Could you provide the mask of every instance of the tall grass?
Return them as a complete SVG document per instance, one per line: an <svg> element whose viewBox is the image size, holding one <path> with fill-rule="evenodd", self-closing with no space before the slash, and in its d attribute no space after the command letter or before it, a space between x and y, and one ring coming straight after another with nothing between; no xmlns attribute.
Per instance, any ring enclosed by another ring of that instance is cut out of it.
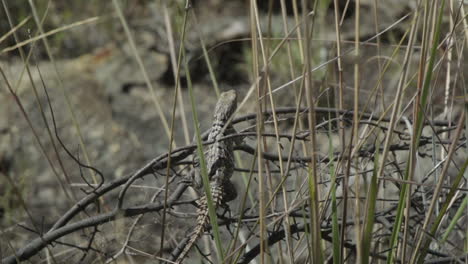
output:
<svg viewBox="0 0 468 264"><path fill-rule="evenodd" d="M199 126L203 120L198 103L209 92L215 99L226 86L218 78L213 56L220 43L213 47L208 36L203 36L204 18L198 15L200 3L193 9L188 1L154 4L164 10L164 24L175 83L171 90L171 109L167 111L144 64L121 1L113 0L114 18L121 26L142 75L167 143L167 153L172 153L177 146L195 144L204 186L203 193L207 197L213 246L208 237L201 251L211 253L210 259L215 263L424 263L428 261L465 261L468 250L466 219L467 201L466 174L467 100L465 64L468 39L467 19L464 2L438 0L430 1L414 0L400 13L389 19L384 13L388 3L382 1L294 0L268 1L268 8L263 10L260 1L250 1L245 6L249 36L241 41L246 59L242 67L249 79L249 89L242 84L235 88L244 96L235 114L245 119L232 120L244 137L243 144L236 149L236 167L244 179L237 184L238 199L231 204L229 217L218 215L212 201L204 154L203 132ZM19 50L44 122L48 119L29 69L30 57L22 48L29 47L32 54L35 45L41 41L54 70L86 164L93 165L76 112L73 106L48 38L58 33L99 20L93 17L46 32L42 25L48 14L40 17L33 1L29 1L31 16L35 23L35 34L26 40L20 40L15 34L29 19L10 18L7 2L2 1L12 30L0 37L0 43L10 35L16 36L16 45L1 49L1 54ZM145 256L165 262L164 250L173 246L169 218L175 215L168 203L174 175L184 174L188 161L173 164L169 154L162 183L164 208L161 212L161 231L151 237L160 243L157 258ZM11 82L0 67L7 91L21 110L41 152L71 203L78 199L64 166L57 170L43 144L44 139L53 143L56 155L60 157L52 129L47 126L48 138L40 138ZM202 55L198 59L207 65L211 88L205 89L193 83L190 64L193 60L187 47L189 33L197 34ZM8 193L18 196L25 213L29 211L20 189L7 174ZM126 249L139 218L131 227L124 244ZM94 185L100 184L97 171L90 170ZM185 73L187 91L182 89L182 68ZM424 167L428 155L433 168ZM176 142L178 130L185 142ZM41 233L40 226L35 223L34 232ZM118 209L123 210L123 201L118 201ZM113 261L102 257L98 263ZM185 109L185 96L191 105ZM49 248L51 259L57 253ZM437 118L442 108L443 120ZM195 136L191 143L190 130Z"/></svg>

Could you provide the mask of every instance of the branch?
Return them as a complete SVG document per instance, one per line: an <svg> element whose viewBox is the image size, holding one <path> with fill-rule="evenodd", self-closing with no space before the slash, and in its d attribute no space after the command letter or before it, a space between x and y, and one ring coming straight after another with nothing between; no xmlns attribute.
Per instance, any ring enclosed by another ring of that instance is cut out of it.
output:
<svg viewBox="0 0 468 264"><path fill-rule="evenodd" d="M102 214L55 229L48 232L42 236L35 239L15 253L15 255L7 257L2 260L2 263L7 264L14 264L28 259L36 254L41 250L54 241L64 236L82 229L90 227L93 227L126 217L130 217L150 212L158 211L164 209L164 205L163 201L158 203L152 203L120 210L116 209L110 212ZM182 203L177 201L188 186L182 183L178 185L178 186L168 200L168 207Z"/></svg>

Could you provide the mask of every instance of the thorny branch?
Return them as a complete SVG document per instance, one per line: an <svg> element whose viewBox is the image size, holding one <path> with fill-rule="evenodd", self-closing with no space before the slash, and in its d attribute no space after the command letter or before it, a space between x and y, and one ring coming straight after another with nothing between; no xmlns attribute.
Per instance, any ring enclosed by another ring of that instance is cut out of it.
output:
<svg viewBox="0 0 468 264"><path fill-rule="evenodd" d="M158 156L133 173L122 178L100 185L74 205L57 220L50 230L31 241L13 255L3 259L2 263L10 264L26 260L37 254L39 251L61 238L76 231L91 227L95 227L122 218L135 216L151 212L159 212L165 205L161 202L157 202L125 208L123 206L126 190L138 179L166 168L169 155L175 166L188 158L196 148L196 145L189 145ZM76 222L70 223L73 218L86 209L89 205L93 204L101 197L121 187L117 205L112 211L98 214ZM169 198L167 206L169 207L187 202L179 201L181 196L188 186L184 183L180 183ZM319 112L334 112L341 115L340 119L352 116L352 112L326 108L315 108ZM362 147L358 155L362 157L372 157L376 150L374 145ZM247 114L233 119L232 124L238 124L255 119L256 115ZM288 160L286 156L280 157L275 154L263 153L264 159L273 162ZM270 234L268 243L274 243L284 238L284 231ZM242 256L240 263L246 263L258 253L254 248ZM256 151L248 145L244 144L236 147L235 151L241 151L253 155ZM295 107L289 108L278 108L275 112L279 115L286 115L296 112ZM300 165L308 162L311 158L302 156L292 157L292 161ZM407 150L410 145L404 143L392 145L391 151ZM224 137L220 140L235 137L253 137L253 133L245 132ZM333 156L335 160L340 160L348 157L339 152L335 152ZM432 126L448 126L450 122L442 121L432 122ZM308 140L308 134L295 135L296 140ZM202 134L205 146L214 143L206 141L209 130ZM434 143L429 138L421 140L421 145L432 144ZM319 160L324 163L330 162L329 156L322 156ZM378 118L365 114L366 118L376 121ZM294 232L302 232L300 226L295 226ZM281 137L291 140L292 136L285 134ZM270 116L271 112L265 111L265 117ZM466 140L461 140L460 144L466 144ZM385 130L379 123L378 128ZM451 142L446 141L439 144L446 144ZM307 112L306 107L300 112ZM264 136L273 136L268 133ZM403 131L396 134L402 135ZM346 245L347 248L354 245ZM380 254L375 256L381 258Z"/></svg>

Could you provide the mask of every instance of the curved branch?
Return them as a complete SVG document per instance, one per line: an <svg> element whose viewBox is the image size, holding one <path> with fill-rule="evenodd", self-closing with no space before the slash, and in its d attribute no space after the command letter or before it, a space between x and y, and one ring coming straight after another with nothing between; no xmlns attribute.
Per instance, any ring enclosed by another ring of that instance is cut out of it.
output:
<svg viewBox="0 0 468 264"><path fill-rule="evenodd" d="M335 108L319 107L315 107L314 109L316 113L334 113L349 117L353 117L355 111L349 110L340 110ZM257 115L256 113L250 113L252 114L247 114L237 117L233 119L232 124L234 124L250 120L256 119ZM457 126L455 122L443 120L436 120L428 122L426 120L425 124L430 124L434 126L452 126L450 127ZM276 107L275 110L276 114L291 114L296 112L297 107ZM376 115L368 113L361 113L360 115L361 119L366 119L376 121L380 120L380 117ZM308 113L309 108L305 107L299 109L299 113ZM273 114L271 110L263 111L263 115L267 117ZM382 118L381 121L384 122L388 122L391 120L388 118ZM400 124L404 122L403 120L399 120Z"/></svg>
<svg viewBox="0 0 468 264"><path fill-rule="evenodd" d="M82 229L90 227L94 227L105 223L126 217L130 217L150 212L158 211L164 209L164 202L154 203L118 210L116 209L110 212L102 214L76 222L50 231L40 237L33 240L28 244L19 250L13 255L3 259L1 263L10 264L15 264L19 261L23 261L28 259L36 254L41 250L54 241L64 236ZM168 207L182 203L177 201L188 186L182 183L181 182L168 200Z"/></svg>
<svg viewBox="0 0 468 264"><path fill-rule="evenodd" d="M109 183L104 185L82 199L65 213L53 226L49 232L54 230L65 225L75 216L89 205L93 203L97 199L107 193L126 183L133 177L139 178L151 173L155 170L159 170L165 168L167 165L167 158L169 154L165 153L155 158L149 162L141 168L132 174L126 176L120 179L115 180ZM171 157L172 161L179 161L184 159L192 153L196 146L190 146L182 147L175 150L171 153Z"/></svg>

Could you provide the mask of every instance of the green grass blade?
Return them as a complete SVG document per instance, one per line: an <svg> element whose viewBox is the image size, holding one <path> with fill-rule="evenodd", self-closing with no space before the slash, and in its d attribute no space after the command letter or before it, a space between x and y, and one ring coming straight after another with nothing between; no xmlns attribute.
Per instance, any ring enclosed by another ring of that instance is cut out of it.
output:
<svg viewBox="0 0 468 264"><path fill-rule="evenodd" d="M195 105L196 105L195 101L194 94L186 58L184 57L184 64L186 71L189 94L192 112L192 114L194 121L195 132L197 147L197 152L199 159L202 179L204 190L207 200L210 222L211 223L217 251L219 263L221 263L224 259L224 255L220 236L219 229L218 221L217 220L216 209L213 202L208 174L203 148L201 135L200 130L198 124L199 124L198 117Z"/></svg>
<svg viewBox="0 0 468 264"><path fill-rule="evenodd" d="M374 166L373 173L369 188L367 200L366 216L365 221L363 232L362 243L362 263L365 264L369 262L369 258L371 249L372 238L374 223L375 210L377 198L378 188L379 155L380 143L378 139L375 146L376 152L375 151Z"/></svg>
<svg viewBox="0 0 468 264"><path fill-rule="evenodd" d="M420 107L415 120L415 131L413 144L407 162L407 166L405 170L404 179L406 180L410 179L411 168L413 165L412 157L419 145L421 135L424 122L424 110L426 107L432 78L432 74L437 53L437 48L440 37L440 30L445 1L442 1L439 11L432 47L428 64L426 69L425 76L421 93L421 99L418 106ZM387 263L392 263L395 251L396 244L400 230L403 217L403 211L405 207L405 199L409 186L407 183L403 183L400 195L394 226L392 232L390 243L391 249L388 254ZM418 245L414 251L417 255Z"/></svg>
<svg viewBox="0 0 468 264"><path fill-rule="evenodd" d="M468 207L468 196L465 196L464 200L463 201L457 211L454 217L450 223L447 229L443 235L441 241L443 243L445 242L448 236L454 228L458 221L464 214L466 212L464 212Z"/></svg>
<svg viewBox="0 0 468 264"><path fill-rule="evenodd" d="M393 260L395 256L395 249L397 245L397 241L399 236L401 224L403 219L403 211L405 207L405 201L406 193L408 188L408 184L403 183L401 188L400 193L398 204L396 212L394 225L392 231L392 232L389 243L391 249L388 253L387 260L387 264L391 264L395 262ZM405 170L405 180L409 172L409 168L410 166L408 165Z"/></svg>
<svg viewBox="0 0 468 264"><path fill-rule="evenodd" d="M464 173L468 164L468 160L466 160L458 174L443 205L441 209L430 230L429 235L431 237L435 237L437 231L446 213L449 208L450 203L455 194L460 183L463 178ZM418 263L423 263L425 257L430 244L431 240L427 239L422 247ZM447 230L444 235L443 239L446 239L450 232ZM451 223L452 229L456 221L456 217ZM466 208L462 205L459 209L459 211L462 211ZM448 159L446 162L450 162ZM467 200L466 196L464 200Z"/></svg>

